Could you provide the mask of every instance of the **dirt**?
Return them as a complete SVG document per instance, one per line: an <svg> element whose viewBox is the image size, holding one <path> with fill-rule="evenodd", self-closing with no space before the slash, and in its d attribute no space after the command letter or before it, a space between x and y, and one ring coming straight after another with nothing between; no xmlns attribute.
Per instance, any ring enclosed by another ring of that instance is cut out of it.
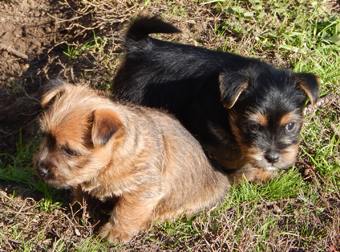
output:
<svg viewBox="0 0 340 252"><path fill-rule="evenodd" d="M36 133L35 119L40 110L39 99L41 87L46 77L40 72L46 63L57 34L55 22L51 15L58 15L57 1L48 2L40 0L25 0L21 1L0 1L0 55L1 55L0 68L0 152L14 154L15 150L15 143L19 140L20 134L20 130L26 141Z"/></svg>

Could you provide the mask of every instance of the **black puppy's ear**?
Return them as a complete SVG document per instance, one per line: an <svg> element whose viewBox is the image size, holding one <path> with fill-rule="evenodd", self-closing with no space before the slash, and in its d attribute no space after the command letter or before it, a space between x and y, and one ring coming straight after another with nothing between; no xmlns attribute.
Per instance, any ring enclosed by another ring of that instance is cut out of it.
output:
<svg viewBox="0 0 340 252"><path fill-rule="evenodd" d="M249 83L249 78L237 72L233 72L231 73L220 73L219 78L219 86L221 95L221 99L223 104L225 108L229 109L233 107L235 103L238 99L241 93L248 87Z"/></svg>
<svg viewBox="0 0 340 252"><path fill-rule="evenodd" d="M320 95L319 86L319 82L318 77L312 74L308 73L295 73L293 78L296 80L298 86L304 90L308 97L311 102L312 105L314 105L318 99Z"/></svg>
<svg viewBox="0 0 340 252"><path fill-rule="evenodd" d="M93 115L92 136L92 141L94 145L94 147L98 147L106 145L106 144L117 131L123 128L123 126L119 117L113 110L109 109L100 109L102 110L98 110L94 111Z"/></svg>

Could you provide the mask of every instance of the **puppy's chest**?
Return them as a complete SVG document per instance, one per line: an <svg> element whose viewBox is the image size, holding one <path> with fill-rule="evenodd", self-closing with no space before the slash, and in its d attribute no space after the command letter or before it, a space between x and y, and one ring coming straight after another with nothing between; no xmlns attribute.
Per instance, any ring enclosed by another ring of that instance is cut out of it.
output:
<svg viewBox="0 0 340 252"><path fill-rule="evenodd" d="M88 182L84 182L81 186L82 190L88 193L92 196L97 198L103 201L109 200L113 198L119 197L127 193L133 193L143 191L146 184L148 188L156 188L158 192L162 191L160 188L160 179L145 173L138 173L136 174L131 174L128 176L114 176L116 177L105 176L96 178Z"/></svg>
<svg viewBox="0 0 340 252"><path fill-rule="evenodd" d="M88 193L92 196L97 198L103 201L105 201L108 199L115 197L120 196L125 192L131 190L132 186L128 184L123 181L113 181L109 183L100 183L100 182L96 180L96 184L94 181L82 183L81 187L83 191Z"/></svg>

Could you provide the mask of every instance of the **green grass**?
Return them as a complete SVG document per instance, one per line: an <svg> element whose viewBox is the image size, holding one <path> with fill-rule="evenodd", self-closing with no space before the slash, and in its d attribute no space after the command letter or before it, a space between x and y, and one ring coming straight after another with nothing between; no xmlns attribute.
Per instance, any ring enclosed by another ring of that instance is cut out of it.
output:
<svg viewBox="0 0 340 252"><path fill-rule="evenodd" d="M0 157L3 157L0 161L0 179L10 181L21 183L26 183L30 184L30 181L33 175L32 170L32 156L34 152L37 148L38 140L36 139L24 145L23 146L21 132L20 134L20 138L17 144L16 156L9 155L5 153L0 153Z"/></svg>
<svg viewBox="0 0 340 252"><path fill-rule="evenodd" d="M214 251L219 249L227 251L231 249L237 251L275 251L277 245L286 241L289 248L301 248L307 251L323 250L331 245L327 239L329 226L336 222L335 210L330 199L339 197L340 179L339 166L340 154L339 150L340 136L332 130L331 123L339 129L340 107L328 106L318 109L306 117L306 122L301 134L302 140L299 158L315 168L314 172L315 176L305 177L297 166L281 174L278 178L259 186L247 182L232 188L224 203L210 211L200 213L190 218L182 218L174 222L156 223L154 227L137 238L139 242L136 247L148 244L158 244L160 249L173 249L190 250L202 244L201 249ZM189 34L170 35L180 42L189 37L189 43L203 45L208 48L234 52L247 56L262 58L279 66L287 66L298 72L312 72L320 77L322 96L335 92L340 95L339 87L340 79L340 15L330 7L330 1L284 0L265 0L233 1L214 0L179 4L173 1L162 1L156 2L146 1L142 4L131 2L134 7L131 15L142 9L160 8L163 17L174 17L181 21L185 20L191 24L199 23L196 12L207 9L204 14L212 18L206 21L209 25L203 32L185 31ZM37 138L26 144L18 142L16 155L0 154L1 160L7 160L0 163L0 181L13 182L26 186L44 195L43 199L35 206L39 211L52 213L68 203L60 192L47 186L33 174L32 156L41 139ZM93 39L80 45L69 45L64 54L68 56L69 65L79 60L85 55L95 63L92 69L84 69L81 78L88 80L97 88L106 89L111 85L111 80L117 66L114 56L108 53L108 46L116 39L109 36L97 36L93 32ZM120 250L124 245L113 246L100 240L93 234L85 239L73 242L63 238L53 243L55 250L96 251ZM0 246L4 243L1 236L6 236L14 240L21 240L23 236L19 224L12 226L11 232L0 231ZM94 11L94 20L102 14L97 10L105 10L105 6L100 7L95 1L85 1ZM38 239L22 241L21 251L30 251ZM99 68L103 74L95 75ZM208 33L205 40L200 38ZM11 197L16 198L15 191ZM43 234L39 239L45 239ZM332 239L336 238L333 233Z"/></svg>
<svg viewBox="0 0 340 252"><path fill-rule="evenodd" d="M44 197L39 203L39 207L41 211L51 211L56 208L62 205L62 201L61 198L63 198L61 191L50 187L35 175L33 167L33 155L37 149L39 145L41 138L37 137L28 142L24 144L22 141L21 133L20 138L17 144L16 156L0 153L0 181L13 182L27 186L34 191L38 193L42 193ZM17 191L13 191L11 196L14 197Z"/></svg>

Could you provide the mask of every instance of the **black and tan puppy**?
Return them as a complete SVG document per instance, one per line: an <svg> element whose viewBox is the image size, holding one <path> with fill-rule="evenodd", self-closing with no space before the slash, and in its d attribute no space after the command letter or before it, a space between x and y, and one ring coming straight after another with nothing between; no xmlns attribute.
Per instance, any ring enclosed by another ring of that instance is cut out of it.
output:
<svg viewBox="0 0 340 252"><path fill-rule="evenodd" d="M115 78L112 90L116 98L151 107L162 108L174 114L182 123L200 142L206 151L208 156L229 173L232 180L241 180L244 174L247 180L257 182L263 179L268 179L281 169L287 169L293 165L297 155L300 138L299 134L303 123L303 110L307 97L314 104L319 96L319 87L317 77L309 73L297 73L286 70L280 70L260 60L243 57L235 54L209 50L193 46L173 43L162 41L149 37L149 33L173 33L179 30L155 17L140 17L135 20L127 31L125 45L125 59Z"/></svg>
<svg viewBox="0 0 340 252"><path fill-rule="evenodd" d="M116 201L110 220L101 228L100 235L112 242L128 241L140 231L149 228L154 220L175 219L184 213L190 215L201 210L212 206L223 199L229 188L229 183L226 176L214 170L207 159L199 143L177 120L162 112L129 104L123 105L112 101L88 87L76 86L69 84L60 84L45 94L42 101L42 106L46 107L48 103L52 103L40 120L42 131L44 135L40 149L35 156L35 168L38 175L50 185L59 188L72 188L74 200L82 202L93 197L103 201Z"/></svg>

